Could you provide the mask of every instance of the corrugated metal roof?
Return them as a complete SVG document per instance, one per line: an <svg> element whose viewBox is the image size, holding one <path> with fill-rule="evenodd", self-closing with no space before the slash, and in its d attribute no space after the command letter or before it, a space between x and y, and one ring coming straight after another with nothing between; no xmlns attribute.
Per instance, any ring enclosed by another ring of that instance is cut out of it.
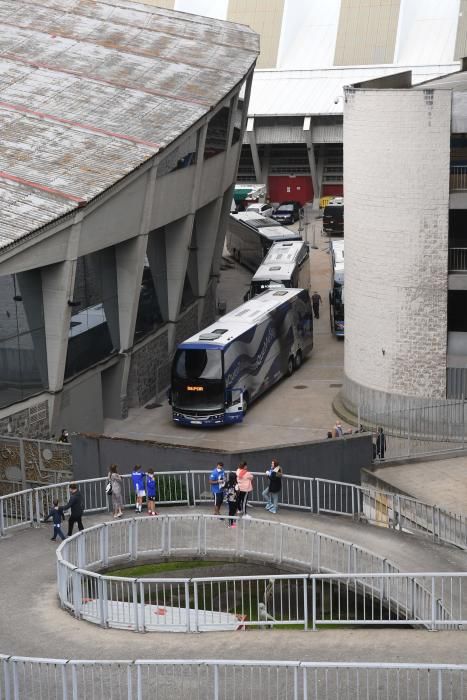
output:
<svg viewBox="0 0 467 700"><path fill-rule="evenodd" d="M385 75L389 75L412 69L414 82L459 70L459 63L453 63L447 65L425 66L354 66L347 68L335 68L315 70L292 71L262 70L255 71L249 107L249 116L325 115L343 114L343 87L349 85Z"/></svg>
<svg viewBox="0 0 467 700"><path fill-rule="evenodd" d="M222 99L244 77L258 54L258 36L247 27L120 0L91 1L87 0L0 0L0 130L0 249L95 197L178 137Z"/></svg>

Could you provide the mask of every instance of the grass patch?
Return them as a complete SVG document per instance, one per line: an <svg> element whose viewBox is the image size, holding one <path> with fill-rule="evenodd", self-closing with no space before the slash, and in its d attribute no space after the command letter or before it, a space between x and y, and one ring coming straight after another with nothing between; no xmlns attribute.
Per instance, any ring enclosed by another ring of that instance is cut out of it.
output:
<svg viewBox="0 0 467 700"><path fill-rule="evenodd" d="M107 575L135 578L144 577L157 577L158 574L180 570L193 570L201 568L220 566L224 564L232 564L232 562L197 560L188 560L184 561L173 561L167 562L151 563L130 567L115 569L107 571Z"/></svg>

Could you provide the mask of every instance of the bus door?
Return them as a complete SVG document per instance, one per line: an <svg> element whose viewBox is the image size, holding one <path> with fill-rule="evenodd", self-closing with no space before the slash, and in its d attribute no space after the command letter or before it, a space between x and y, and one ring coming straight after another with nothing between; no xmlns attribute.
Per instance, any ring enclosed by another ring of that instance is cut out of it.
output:
<svg viewBox="0 0 467 700"><path fill-rule="evenodd" d="M234 387L230 389L226 390L225 411L225 422L238 422L243 420L244 410L243 389Z"/></svg>

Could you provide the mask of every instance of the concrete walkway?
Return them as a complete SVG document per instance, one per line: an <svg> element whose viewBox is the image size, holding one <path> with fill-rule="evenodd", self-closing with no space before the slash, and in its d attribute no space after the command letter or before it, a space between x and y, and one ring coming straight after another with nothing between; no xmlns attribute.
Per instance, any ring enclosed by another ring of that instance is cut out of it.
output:
<svg viewBox="0 0 467 700"><path fill-rule="evenodd" d="M401 464L402 465L377 467L371 472L377 479L405 494L429 504L439 506L453 513L467 516L467 456L462 455L458 457L423 461Z"/></svg>
<svg viewBox="0 0 467 700"><path fill-rule="evenodd" d="M53 658L100 659L170 658L230 658L338 661L420 662L459 663L465 662L467 651L467 634L463 632L429 632L424 630L372 629L322 630L316 633L278 630L196 634L156 633L141 634L103 628L73 618L59 607L56 592L55 565L55 543L49 541L51 526L41 524L40 528L18 531L0 540L1 579L0 598L1 619L0 632L0 652L10 654ZM392 561L403 571L453 571L466 570L467 554L453 547L435 545L429 540L357 523L343 517L321 516L282 510L274 519L310 528L344 539L372 550ZM86 526L105 520L104 516L86 517ZM264 509L256 508L251 512L256 517L267 517ZM187 513L187 508L167 509L167 513ZM195 512L211 512L200 508Z"/></svg>

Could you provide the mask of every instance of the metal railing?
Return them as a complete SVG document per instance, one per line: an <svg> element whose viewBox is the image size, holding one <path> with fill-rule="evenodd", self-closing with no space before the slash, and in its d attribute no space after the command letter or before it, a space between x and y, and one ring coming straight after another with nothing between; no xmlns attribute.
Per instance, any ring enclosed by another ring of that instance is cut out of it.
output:
<svg viewBox="0 0 467 700"><path fill-rule="evenodd" d="M97 525L68 538L57 550L57 576L59 597L62 605L76 616L102 626L141 631L175 631L190 632L282 627L287 626L316 629L318 625L423 625L432 629L453 628L467 623L467 573L400 573L395 565L365 549L319 532L267 520L237 518L238 528L226 528L228 519L216 516L192 514L143 519L136 518ZM102 575L93 570L138 560L142 557L227 558L267 562L279 566L294 567L303 573L224 577L142 578Z"/></svg>
<svg viewBox="0 0 467 700"><path fill-rule="evenodd" d="M202 698L206 700L365 700L386 700L391 697L400 700L465 700L467 696L467 665L443 664L373 663L236 660L128 660L112 661L45 659L0 655L0 697L4 700L30 700L34 698L54 698L58 700L77 700L83 698L105 698L109 700L171 700L175 698Z"/></svg>
<svg viewBox="0 0 467 700"><path fill-rule="evenodd" d="M450 192L459 191L467 191L467 165L451 165L450 170Z"/></svg>
<svg viewBox="0 0 467 700"><path fill-rule="evenodd" d="M463 247L450 247L449 250L448 264L448 268L449 272L462 271L467 271L467 248Z"/></svg>
<svg viewBox="0 0 467 700"><path fill-rule="evenodd" d="M434 540L467 549L467 520L465 516L451 513L435 505L427 504L412 498L371 487L328 480L295 476L283 476L279 506L318 514L327 513L349 516L359 520L398 530L404 530L430 537ZM15 528L36 525L49 510L55 497L62 503L67 502L69 494L69 481L57 484L22 491L0 497L0 536ZM195 506L212 502L208 472L186 470L178 472L161 472L156 475L158 504L163 506L176 505ZM101 478L76 481L84 498L87 513L110 511L110 500L105 492L106 478ZM266 474L255 473L254 484L251 500L252 505L263 503L262 492L267 485ZM126 508L135 505L130 475L123 475L123 500Z"/></svg>
<svg viewBox="0 0 467 700"><path fill-rule="evenodd" d="M463 396L461 399L433 400L423 405L411 405L409 401L401 398L399 407L395 404L383 412L376 413L372 407L362 402L357 408L358 419L368 431L374 434L374 443L376 449L376 436L379 426L383 427L386 436L384 454L376 454L376 463L394 460L433 455L465 450L467 443L467 415L466 404Z"/></svg>

